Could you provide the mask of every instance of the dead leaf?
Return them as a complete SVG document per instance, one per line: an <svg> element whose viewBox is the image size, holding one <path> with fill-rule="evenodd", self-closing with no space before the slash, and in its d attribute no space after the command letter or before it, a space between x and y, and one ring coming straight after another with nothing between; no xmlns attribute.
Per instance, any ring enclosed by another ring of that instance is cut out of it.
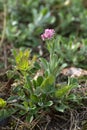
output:
<svg viewBox="0 0 87 130"><path fill-rule="evenodd" d="M66 76L75 77L87 76L87 70L86 70L79 68L74 67L71 67L63 69L61 73Z"/></svg>
<svg viewBox="0 0 87 130"><path fill-rule="evenodd" d="M43 76L44 72L44 70L38 70L35 76L34 75L34 80L38 80L36 79L40 76Z"/></svg>

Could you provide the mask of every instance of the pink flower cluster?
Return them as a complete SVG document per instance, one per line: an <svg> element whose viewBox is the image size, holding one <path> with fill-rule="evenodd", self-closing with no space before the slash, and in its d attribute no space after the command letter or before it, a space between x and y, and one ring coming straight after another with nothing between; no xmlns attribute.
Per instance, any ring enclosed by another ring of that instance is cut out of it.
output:
<svg viewBox="0 0 87 130"><path fill-rule="evenodd" d="M43 41L47 39L51 39L54 35L55 33L54 29L45 29L45 31L41 36L41 38Z"/></svg>

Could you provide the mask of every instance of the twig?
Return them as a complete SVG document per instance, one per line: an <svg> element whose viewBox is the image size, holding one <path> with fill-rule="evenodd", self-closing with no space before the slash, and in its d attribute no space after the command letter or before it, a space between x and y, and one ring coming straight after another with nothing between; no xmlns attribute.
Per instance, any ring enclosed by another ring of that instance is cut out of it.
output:
<svg viewBox="0 0 87 130"><path fill-rule="evenodd" d="M47 130L48 124L49 126L50 121L48 121L46 125L44 130Z"/></svg>
<svg viewBox="0 0 87 130"><path fill-rule="evenodd" d="M40 126L37 124L38 130L41 130Z"/></svg>
<svg viewBox="0 0 87 130"><path fill-rule="evenodd" d="M74 122L74 118L72 110L70 113L71 113L71 118L70 121L71 119L70 123L71 122L69 130L72 130Z"/></svg>
<svg viewBox="0 0 87 130"><path fill-rule="evenodd" d="M4 1L4 15L3 26L2 37L1 35L0 47L1 47L4 41L5 35L6 24L6 20L7 12L6 1Z"/></svg>
<svg viewBox="0 0 87 130"><path fill-rule="evenodd" d="M7 55L6 46L4 44L4 66L6 70L7 68Z"/></svg>
<svg viewBox="0 0 87 130"><path fill-rule="evenodd" d="M15 130L17 130L19 123L19 119L15 128Z"/></svg>
<svg viewBox="0 0 87 130"><path fill-rule="evenodd" d="M41 119L43 117L45 117L43 116L47 113L46 112L42 111L40 116L38 117L33 121L31 122L33 123L31 123L29 128L31 129L29 130L33 130L34 128L38 123Z"/></svg>

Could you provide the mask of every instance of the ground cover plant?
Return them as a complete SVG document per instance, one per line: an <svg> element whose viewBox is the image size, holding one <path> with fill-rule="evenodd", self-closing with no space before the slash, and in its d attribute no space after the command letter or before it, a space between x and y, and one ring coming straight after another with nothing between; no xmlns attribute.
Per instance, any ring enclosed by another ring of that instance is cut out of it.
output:
<svg viewBox="0 0 87 130"><path fill-rule="evenodd" d="M35 122L34 126L32 123L36 118L36 122L42 118L43 118L44 114L46 113L50 113L51 111L63 113L66 111L72 111L80 107L80 109L86 107L85 102L87 98L87 94L82 93L77 91L75 91L82 87L81 86L78 79L74 77L67 77L69 78L65 81L67 82L62 83L58 81L57 80L62 69L66 67L67 65L66 63L62 62L62 56L57 53L60 46L55 31L52 29L45 29L45 31L41 36L42 40L46 42L46 48L49 54L49 55L48 59L40 57L35 56L31 57L30 52L30 50L17 50L13 50L13 54L15 58L15 65L10 73L9 71L8 73L8 77L14 79L14 83L12 85L10 95L8 95L6 99L0 98L0 109L1 107L0 115L0 119L3 120L3 119L8 117L14 115L16 119L20 119L20 118L25 122L23 128L32 129L36 128L37 129L38 129ZM69 129L75 129L74 123ZM77 124L76 128L80 127ZM77 45L76 48L77 50ZM14 125L13 128L14 130Z"/></svg>
<svg viewBox="0 0 87 130"><path fill-rule="evenodd" d="M22 0L16 1L8 0L0 0L0 129L5 130L55 130L87 130L87 21L86 23L87 15L87 4L86 0L79 0L79 2L75 0L39 0L26 0L28 1Z"/></svg>
<svg viewBox="0 0 87 130"><path fill-rule="evenodd" d="M50 28L54 28L56 31L57 32L66 37L70 35L71 34L77 37L82 37L86 38L87 25L86 20L87 20L86 16L87 12L86 6L87 8L86 0L79 0L79 2L75 0L71 1L72 0L44 0L46 1L36 0L34 1L30 0L24 1L26 0L19 0L19 2L10 0L6 1L4 0L0 0L1 14L5 13L6 17L2 16L2 17L6 23L5 26L2 23L1 30L3 25L5 29L6 27L5 36L6 34L5 39L9 42L15 44L13 45L17 47L21 46L36 47L41 41L39 36L44 29L45 28L49 27ZM4 21L2 20L1 20L2 22Z"/></svg>

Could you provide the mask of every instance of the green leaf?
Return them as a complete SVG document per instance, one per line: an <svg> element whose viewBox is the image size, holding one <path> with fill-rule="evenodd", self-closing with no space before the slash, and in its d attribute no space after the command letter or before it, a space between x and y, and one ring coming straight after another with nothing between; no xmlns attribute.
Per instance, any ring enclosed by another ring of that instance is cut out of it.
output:
<svg viewBox="0 0 87 130"><path fill-rule="evenodd" d="M53 101L49 101L44 105L47 106L52 106L53 105Z"/></svg>
<svg viewBox="0 0 87 130"><path fill-rule="evenodd" d="M7 103L4 99L0 98L0 108L1 108L5 107Z"/></svg>
<svg viewBox="0 0 87 130"><path fill-rule="evenodd" d="M26 78L26 83L25 81L24 88L28 89L26 90L28 91L32 91L32 83L30 79L30 76L28 75L24 78Z"/></svg>
<svg viewBox="0 0 87 130"><path fill-rule="evenodd" d="M40 60L42 65L45 70L47 70L48 66L48 63L46 59L42 58Z"/></svg>
<svg viewBox="0 0 87 130"><path fill-rule="evenodd" d="M40 87L41 88L41 92L47 94L47 93L50 94L54 92L55 88L54 86L55 78L53 75L50 75L46 78L45 78Z"/></svg>
<svg viewBox="0 0 87 130"><path fill-rule="evenodd" d="M40 97L42 93L40 92L42 92L40 87L37 87L35 90L34 94L38 97Z"/></svg>
<svg viewBox="0 0 87 130"><path fill-rule="evenodd" d="M40 107L44 106L43 102L38 102L38 104Z"/></svg>
<svg viewBox="0 0 87 130"><path fill-rule="evenodd" d="M78 96L74 94L70 94L67 98L69 100L74 102L78 102L79 101Z"/></svg>
<svg viewBox="0 0 87 130"><path fill-rule="evenodd" d="M55 109L60 112L64 112L66 108L67 109L69 107L63 104L62 104L58 106L56 104Z"/></svg>
<svg viewBox="0 0 87 130"><path fill-rule="evenodd" d="M26 110L25 106L17 103L13 104L13 107L14 105L17 109L18 108L22 110L25 110L26 112Z"/></svg>
<svg viewBox="0 0 87 130"><path fill-rule="evenodd" d="M33 82L33 85L36 90L37 84L36 80L31 81Z"/></svg>
<svg viewBox="0 0 87 130"><path fill-rule="evenodd" d="M27 113L26 111L22 110L20 110L19 114L23 116L24 115Z"/></svg>
<svg viewBox="0 0 87 130"><path fill-rule="evenodd" d="M41 85L41 88L46 88L47 86L52 85L55 81L55 79L53 75L50 75L46 78L45 78Z"/></svg>
<svg viewBox="0 0 87 130"><path fill-rule="evenodd" d="M8 103L14 100L19 100L21 98L18 96L10 96L7 101Z"/></svg>
<svg viewBox="0 0 87 130"><path fill-rule="evenodd" d="M14 54L17 66L18 69L21 70L25 71L26 70L29 68L29 59L28 59L30 55L30 50L21 51L23 50L21 50L17 53L14 49Z"/></svg>
<svg viewBox="0 0 87 130"><path fill-rule="evenodd" d="M68 84L78 85L78 81L77 78L70 78L72 77L68 78Z"/></svg>
<svg viewBox="0 0 87 130"><path fill-rule="evenodd" d="M41 76L40 75L37 79L36 83L37 87L40 86L43 81L43 77Z"/></svg>
<svg viewBox="0 0 87 130"><path fill-rule="evenodd" d="M6 108L8 109L1 109L0 112L0 120L2 120L10 116L16 112L18 110L16 109L8 108L10 109Z"/></svg>
<svg viewBox="0 0 87 130"><path fill-rule="evenodd" d="M24 56L23 56L17 64L17 66L19 70L24 70L22 71L28 70L29 66L28 58Z"/></svg>
<svg viewBox="0 0 87 130"><path fill-rule="evenodd" d="M29 109L29 103L26 101L24 101L23 104L26 110L28 111Z"/></svg>
<svg viewBox="0 0 87 130"><path fill-rule="evenodd" d="M70 85L66 85L68 86L64 86L60 89L59 89L55 92L55 96L59 98L61 98L69 92L72 88L72 86Z"/></svg>
<svg viewBox="0 0 87 130"><path fill-rule="evenodd" d="M33 115L28 114L26 117L26 121L31 123L33 121L34 117Z"/></svg>
<svg viewBox="0 0 87 130"><path fill-rule="evenodd" d="M38 98L36 95L32 95L31 93L30 97L30 101L33 103L37 103L39 99Z"/></svg>

